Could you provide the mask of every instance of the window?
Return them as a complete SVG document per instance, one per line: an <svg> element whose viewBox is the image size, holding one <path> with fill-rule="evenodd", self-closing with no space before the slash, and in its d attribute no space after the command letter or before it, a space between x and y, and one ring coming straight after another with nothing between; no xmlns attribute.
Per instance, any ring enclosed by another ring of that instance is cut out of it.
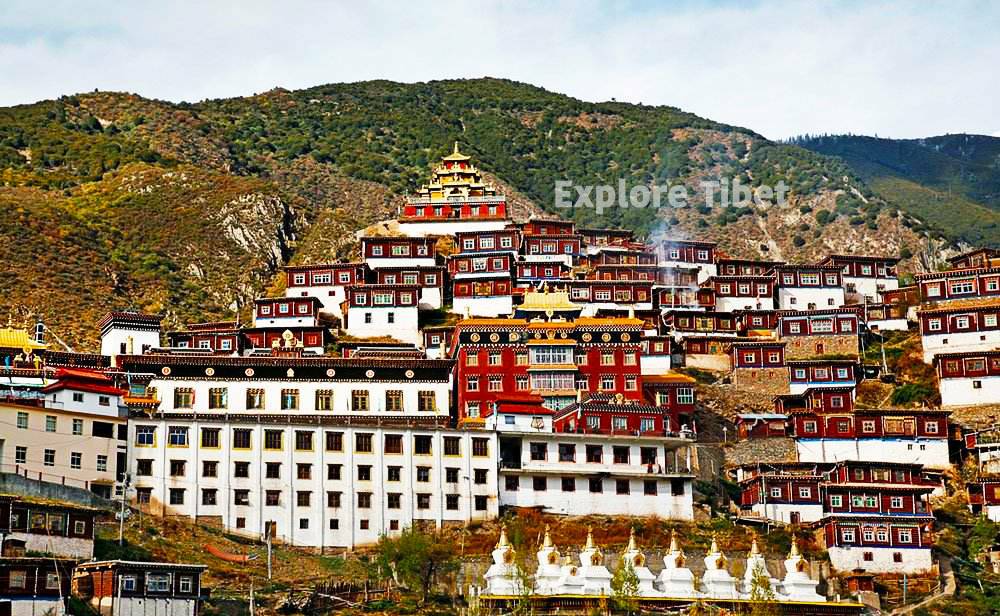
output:
<svg viewBox="0 0 1000 616"><path fill-rule="evenodd" d="M598 477L596 478L590 478L588 484L589 482L589 492L594 493L603 493L603 479Z"/></svg>
<svg viewBox="0 0 1000 616"><path fill-rule="evenodd" d="M355 451L362 453L371 453L373 450L372 444L373 436L371 433L359 433L355 435Z"/></svg>
<svg viewBox="0 0 1000 616"><path fill-rule="evenodd" d="M169 473L171 477L181 477L185 476L186 468L186 462L183 460L178 460L170 460L169 465Z"/></svg>
<svg viewBox="0 0 1000 616"><path fill-rule="evenodd" d="M812 492L810 487L800 487L798 491L799 498L803 498L807 499L812 497Z"/></svg>
<svg viewBox="0 0 1000 616"><path fill-rule="evenodd" d="M202 490L202 505L209 506L213 506L217 504L217 489L212 489L206 488Z"/></svg>
<svg viewBox="0 0 1000 616"><path fill-rule="evenodd" d="M403 442L402 435L396 434L386 434L384 437L384 454L403 454Z"/></svg>
<svg viewBox="0 0 1000 616"><path fill-rule="evenodd" d="M327 493L327 507L332 508L339 508L341 505L341 492L336 492L332 491Z"/></svg>
<svg viewBox="0 0 1000 616"><path fill-rule="evenodd" d="M333 410L333 392L330 390L317 390L315 393L315 410L320 411L329 411Z"/></svg>
<svg viewBox="0 0 1000 616"><path fill-rule="evenodd" d="M434 412L437 410L436 405L436 395L434 391L423 390L418 392L418 412Z"/></svg>
<svg viewBox="0 0 1000 616"><path fill-rule="evenodd" d="M769 491L770 497L775 498L782 498L782 491L780 487L771 487Z"/></svg>
<svg viewBox="0 0 1000 616"><path fill-rule="evenodd" d="M44 452L44 458L43 458L45 466L55 466L55 449L45 449Z"/></svg>
<svg viewBox="0 0 1000 616"><path fill-rule="evenodd" d="M194 402L194 390L190 388L175 388L173 395L174 401L174 407L177 409L189 409L193 408Z"/></svg>
<svg viewBox="0 0 1000 616"><path fill-rule="evenodd" d="M459 469L454 467L449 467L445 469L446 473L445 478L445 482L454 484L458 483L459 479Z"/></svg>
<svg viewBox="0 0 1000 616"><path fill-rule="evenodd" d="M535 461L544 461L547 457L547 447L546 443L531 442L529 445L530 460Z"/></svg>
<svg viewBox="0 0 1000 616"><path fill-rule="evenodd" d="M899 509L903 507L903 498L900 496L893 496L890 500L890 508Z"/></svg>
<svg viewBox="0 0 1000 616"><path fill-rule="evenodd" d="M833 508L838 508L842 507L842 495L830 495L830 506Z"/></svg>
<svg viewBox="0 0 1000 616"><path fill-rule="evenodd" d="M299 389L281 389L281 410L297 410L299 407Z"/></svg>
<svg viewBox="0 0 1000 616"><path fill-rule="evenodd" d="M547 481L546 477L533 477L533 491L546 491L547 487Z"/></svg>
<svg viewBox="0 0 1000 616"><path fill-rule="evenodd" d="M188 428L183 426L168 426L168 445L172 447L188 447Z"/></svg>
<svg viewBox="0 0 1000 616"><path fill-rule="evenodd" d="M297 506L302 507L309 507L311 500L311 491L298 491L296 495Z"/></svg>
<svg viewBox="0 0 1000 616"><path fill-rule="evenodd" d="M446 497L446 509L453 511L459 509L459 496L455 494L447 494Z"/></svg>
<svg viewBox="0 0 1000 616"><path fill-rule="evenodd" d="M571 477L563 477L561 480L561 488L563 492L574 492L576 489L576 482L575 478Z"/></svg>
<svg viewBox="0 0 1000 616"><path fill-rule="evenodd" d="M369 394L367 390L352 390L351 398L352 400L351 407L352 411L361 412L369 411Z"/></svg>
<svg viewBox="0 0 1000 616"><path fill-rule="evenodd" d="M29 421L29 416L27 412L23 412L19 411L17 414L17 419L16 421L18 429L28 429Z"/></svg>
<svg viewBox="0 0 1000 616"><path fill-rule="evenodd" d="M326 448L325 446L326 451L331 451L338 452L343 450L343 433L339 432L325 432Z"/></svg>
<svg viewBox="0 0 1000 616"><path fill-rule="evenodd" d="M10 570L8 576L8 587L14 589L14 588L21 589L27 588L26 587L27 572L23 570Z"/></svg>
<svg viewBox="0 0 1000 616"><path fill-rule="evenodd" d="M72 435L82 435L83 433L84 424L82 419L72 419Z"/></svg>
<svg viewBox="0 0 1000 616"><path fill-rule="evenodd" d="M70 465L72 469L81 469L82 465L82 453L78 452L71 452L70 459Z"/></svg>
<svg viewBox="0 0 1000 616"><path fill-rule="evenodd" d="M281 450L283 447L283 430L264 430L264 448L267 450Z"/></svg>
<svg viewBox="0 0 1000 616"><path fill-rule="evenodd" d="M265 493L265 505L275 507L280 506L281 498L281 490L267 490Z"/></svg>
<svg viewBox="0 0 1000 616"><path fill-rule="evenodd" d="M629 480L620 479L616 481L616 494L621 495L628 495L630 492L630 484Z"/></svg>
<svg viewBox="0 0 1000 616"><path fill-rule="evenodd" d="M519 487L519 476L505 476L505 490L511 492L518 491Z"/></svg>
<svg viewBox="0 0 1000 616"><path fill-rule="evenodd" d="M629 464L630 450L628 446L613 446L613 462L616 464Z"/></svg>
<svg viewBox="0 0 1000 616"><path fill-rule="evenodd" d="M431 499L431 495L427 493L419 493L416 495L417 499L417 509L423 510L430 509Z"/></svg>
<svg viewBox="0 0 1000 616"><path fill-rule="evenodd" d="M489 440L485 438L472 438L472 455L475 457L489 457Z"/></svg>
<svg viewBox="0 0 1000 616"><path fill-rule="evenodd" d="M218 465L218 461L203 461L203 470L202 475L203 477L212 478L217 477L218 473L217 471Z"/></svg>
<svg viewBox="0 0 1000 616"><path fill-rule="evenodd" d="M899 529L898 534L898 541L901 543L912 543L913 540L912 531L911 529Z"/></svg>
<svg viewBox="0 0 1000 616"><path fill-rule="evenodd" d="M208 401L209 409L212 410L226 409L228 406L228 388L210 388L209 391Z"/></svg>
<svg viewBox="0 0 1000 616"><path fill-rule="evenodd" d="M246 406L247 410L263 410L265 403L265 394L263 389L252 389L247 389L246 396Z"/></svg>
<svg viewBox="0 0 1000 616"><path fill-rule="evenodd" d="M251 430L244 428L235 428L233 431L233 449L251 449Z"/></svg>
<svg viewBox="0 0 1000 616"><path fill-rule="evenodd" d="M27 454L27 447L23 446L16 446L15 453L15 464L26 464Z"/></svg>
<svg viewBox="0 0 1000 616"><path fill-rule="evenodd" d="M644 495L649 496L657 496L657 482L654 480L645 480L643 483Z"/></svg>
<svg viewBox="0 0 1000 616"><path fill-rule="evenodd" d="M185 489L181 488L170 488L169 491L169 505L183 505L185 498Z"/></svg>
<svg viewBox="0 0 1000 616"><path fill-rule="evenodd" d="M308 463L299 463L296 465L297 475L297 479L302 480L307 480L311 479L311 473L312 465Z"/></svg>
<svg viewBox="0 0 1000 616"><path fill-rule="evenodd" d="M201 448L220 448L220 428L201 428Z"/></svg>
<svg viewBox="0 0 1000 616"><path fill-rule="evenodd" d="M427 483L430 481L430 467L422 466L417 466L416 469L416 482Z"/></svg>
<svg viewBox="0 0 1000 616"><path fill-rule="evenodd" d="M694 388L677 388L677 400L678 404L694 404Z"/></svg>
<svg viewBox="0 0 1000 616"><path fill-rule="evenodd" d="M474 483L478 485L485 485L488 480L488 469L474 469Z"/></svg>
<svg viewBox="0 0 1000 616"><path fill-rule="evenodd" d="M55 416L47 415L46 418L46 429L45 427L46 432L57 432L57 419Z"/></svg>
<svg viewBox="0 0 1000 616"><path fill-rule="evenodd" d="M432 451L432 437L429 435L414 435L414 455L431 455Z"/></svg>
<svg viewBox="0 0 1000 616"><path fill-rule="evenodd" d="M852 528L841 528L841 538L843 542L848 543L854 543L856 540L856 529Z"/></svg>
<svg viewBox="0 0 1000 616"><path fill-rule="evenodd" d="M304 430L297 430L295 433L295 449L298 451L313 451L313 437L314 435L312 431Z"/></svg>

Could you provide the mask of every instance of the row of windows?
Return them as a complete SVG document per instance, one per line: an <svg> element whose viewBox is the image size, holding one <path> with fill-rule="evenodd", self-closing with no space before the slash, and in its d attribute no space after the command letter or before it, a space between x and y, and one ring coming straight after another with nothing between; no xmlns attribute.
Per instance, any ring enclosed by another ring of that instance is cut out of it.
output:
<svg viewBox="0 0 1000 616"><path fill-rule="evenodd" d="M527 375L518 375L514 377L516 390L520 391L537 390L569 390L590 391L589 378L585 376L578 376L574 373L550 372L538 372ZM599 376L598 391L617 391L618 376L611 374L605 374ZM494 392L504 391L502 374L487 376L487 391ZM476 392L481 391L481 377L477 375L467 375L465 381L465 389L469 392ZM625 391L638 391L638 375L623 375L622 380Z"/></svg>
<svg viewBox="0 0 1000 616"><path fill-rule="evenodd" d="M169 488L168 493L168 503L173 506L182 506L186 504L187 488ZM201 506L219 506L219 497L218 490L213 488L201 488ZM268 507L283 507L282 490L264 490L264 505ZM433 495L429 493L416 493L411 495L416 509L421 510L431 509ZM243 507L250 507L252 491L238 489L233 491L233 505ZM373 492L356 492L356 508L361 509L371 509L373 505ZM403 493L385 493L385 508L393 510L402 508ZM294 504L298 507L311 507L313 502L313 493L309 491L296 491ZM326 492L326 507L336 509L342 506L342 492ZM459 510L460 495L448 493L445 497L445 510ZM488 503L488 495L477 495L473 497L474 509L478 511L486 511ZM151 501L152 489L139 487L136 492L139 503L146 504ZM300 525L299 529L307 529L308 525ZM236 528L242 528L238 523Z"/></svg>
<svg viewBox="0 0 1000 616"><path fill-rule="evenodd" d="M174 447L187 447L189 443L189 426L167 426L168 445ZM263 445L265 450L283 450L285 429L264 429L263 434ZM156 426L141 426L136 426L135 443L137 447L156 447ZM231 448L236 449L252 449L252 428L233 428ZM316 432L309 430L294 430L295 451L313 451ZM219 448L221 444L221 428L203 427L201 431L201 448ZM403 434L384 434L383 454L403 454ZM412 442L414 455L432 455L432 435L413 435ZM354 452L369 453L373 452L374 433L355 433ZM446 435L443 439L443 451L446 456L461 456L461 437ZM325 451L343 451L343 432L329 432L325 433ZM489 457L489 438L471 438L473 457Z"/></svg>
<svg viewBox="0 0 1000 616"><path fill-rule="evenodd" d="M536 492L543 492L548 490L549 484L549 477L536 476L532 478L532 490ZM559 484L562 492L577 492L577 477L562 477ZM587 479L587 488L590 493L604 493L604 479L597 477ZM619 479L614 482L616 495L631 495L631 481L627 479ZM517 492L520 488L520 476L507 476L504 483L505 491L510 492ZM643 480L643 494L647 496L656 496L658 492L658 482L654 480ZM684 480L671 480L671 495L676 496L684 496Z"/></svg>
<svg viewBox="0 0 1000 616"><path fill-rule="evenodd" d="M891 419L887 418L884 423L884 433L889 434L896 434L911 435L915 433L914 421L909 419ZM851 433L851 420L847 418L832 419L829 423L832 432L845 433ZM861 434L876 434L877 424L876 420L861 420ZM939 434L939 422L933 420L925 420L923 426L926 434ZM803 425L803 432L807 434L814 434L818 432L818 423L814 420L804 420ZM921 450L925 450L925 445L921 445ZM912 445L908 446L912 449Z"/></svg>
<svg viewBox="0 0 1000 616"><path fill-rule="evenodd" d="M395 244L390 247L390 254L394 257L403 257L411 255L410 245L406 244ZM370 255L378 257L384 255L383 246L379 245L372 245L370 248ZM416 256L427 256L429 251L427 245L418 245L416 248Z"/></svg>
<svg viewBox="0 0 1000 616"><path fill-rule="evenodd" d="M868 527L864 527L861 532L864 542L872 542L887 543L889 540L889 530L883 527L874 528ZM857 541L857 529L853 528L840 528L842 542L852 543ZM899 529L897 532L897 539L899 543L913 543L913 529Z"/></svg>
<svg viewBox="0 0 1000 616"><path fill-rule="evenodd" d="M529 456L532 461L548 461L549 450L548 443L540 442L529 442ZM559 462L575 462L577 454L577 445L570 443L559 443L557 449ZM604 451L604 445L584 445L585 461L589 463L603 463ZM627 446L612 446L612 459L614 464L629 464L631 457L631 448ZM656 464L658 451L657 447L639 447L639 462L644 465Z"/></svg>
<svg viewBox="0 0 1000 616"><path fill-rule="evenodd" d="M69 468L80 471L83 467L83 453L70 451L69 454ZM57 450L45 448L43 452L43 462L44 466L51 467L57 466ZM15 447L15 464L22 465L26 465L29 451L28 447L19 445ZM103 454L97 454L95 460L95 465L92 469L100 472L108 472L108 456Z"/></svg>
<svg viewBox="0 0 1000 616"><path fill-rule="evenodd" d="M327 285L332 283L332 273L313 273L311 279L311 284L316 285ZM338 273L338 283L343 284L348 284L353 282L352 272L346 271L342 271ZM297 273L293 275L293 286L298 286L305 285L306 281L306 274L302 273Z"/></svg>
<svg viewBox="0 0 1000 616"><path fill-rule="evenodd" d="M951 323L951 331L973 329L975 319L973 315L953 316ZM998 324L998 318L997 314L982 314L982 323L983 327L995 328ZM942 319L938 318L927 319L927 327L928 331L942 331Z"/></svg>
<svg viewBox="0 0 1000 616"><path fill-rule="evenodd" d="M226 410L230 408L229 388L224 387L208 389L208 409L213 410ZM195 389L179 387L173 390L173 404L175 409L193 409L195 404ZM372 396L368 390L351 390L350 411L363 412L372 410ZM387 390L384 395L382 408L377 410L396 412L404 411L404 390ZM279 400L281 411L300 410L300 390L295 388L281 389ZM266 406L266 395L264 389L251 388L245 391L245 410L264 410ZM319 411L334 411L334 392L330 390L317 390L314 395L314 410ZM419 412L433 412L437 410L436 392L430 390L420 390L417 396Z"/></svg>
<svg viewBox="0 0 1000 616"><path fill-rule="evenodd" d="M169 463L169 475L175 478L186 477L188 461L173 458ZM313 463L298 463L294 465L296 480L313 480ZM264 467L264 479L282 479L282 462L265 462ZM152 477L154 459L136 459L136 475L140 477ZM233 465L232 478L250 478L250 461L235 461ZM219 461L202 461L202 478L217 478L219 474ZM385 466L385 482L401 482L403 474L403 467L394 465ZM419 483L430 483L432 468L428 466L415 466L414 471L414 480ZM343 464L327 464L326 479L330 481L343 480ZM372 481L372 465L357 465L356 470L357 481L365 482ZM473 469L472 482L477 485L486 485L489 481L489 469ZM459 483L460 469L456 467L445 467L445 483L454 484Z"/></svg>
<svg viewBox="0 0 1000 616"><path fill-rule="evenodd" d="M587 353L574 353L569 347L534 347L529 351L516 351L515 356L515 365L522 366L527 366L531 364L545 364L588 365L589 361ZM486 356L486 365L493 366L499 366L503 365L502 351L479 352L471 351L466 354L464 363L468 366L479 366L481 361L481 354ZM601 366L612 366L616 365L615 351L601 351L599 361ZM634 366L638 364L638 354L631 352L622 352L622 364L628 366Z"/></svg>
<svg viewBox="0 0 1000 616"><path fill-rule="evenodd" d="M109 422L93 421L92 423L91 436L106 438L114 438L114 424ZM18 429L26 430L30 429L30 413L25 411L18 411L16 417L16 425ZM58 432L59 418L54 415L46 415L44 428L46 432L54 433ZM79 436L84 435L84 420L77 418L71 418L71 434Z"/></svg>
<svg viewBox="0 0 1000 616"><path fill-rule="evenodd" d="M291 314L291 303L282 302L277 304L274 313L278 315L286 315ZM311 304L306 303L302 303L297 306L295 312L300 315L312 315L312 308ZM258 311L261 316L270 316L272 313L272 307L267 304L258 305Z"/></svg>
<svg viewBox="0 0 1000 616"><path fill-rule="evenodd" d="M489 250L495 248L494 238L490 236L478 237L479 243L479 249ZM500 248L513 248L513 237L509 236L499 236L499 244ZM463 250L474 250L476 247L476 238L465 238L462 242L462 246Z"/></svg>

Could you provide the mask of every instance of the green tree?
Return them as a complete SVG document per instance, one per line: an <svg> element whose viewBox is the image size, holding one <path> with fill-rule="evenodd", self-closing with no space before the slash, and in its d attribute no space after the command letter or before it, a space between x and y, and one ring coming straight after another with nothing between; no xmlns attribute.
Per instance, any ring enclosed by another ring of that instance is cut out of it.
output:
<svg viewBox="0 0 1000 616"><path fill-rule="evenodd" d="M456 571L458 567L458 548L451 539L439 533L431 534L425 533L413 528L408 528L397 537L393 538L382 535L376 547L376 562L383 571L388 573L397 584L412 591L420 591L421 603L426 601L432 587L439 577Z"/></svg>
<svg viewBox="0 0 1000 616"><path fill-rule="evenodd" d="M629 615L638 613L639 605L639 580L632 564L628 559L622 557L611 581L612 597L615 607Z"/></svg>
<svg viewBox="0 0 1000 616"><path fill-rule="evenodd" d="M750 589L750 616L777 616L781 613L777 603L775 592L771 586L770 578L765 568L758 563L755 567L752 573Z"/></svg>

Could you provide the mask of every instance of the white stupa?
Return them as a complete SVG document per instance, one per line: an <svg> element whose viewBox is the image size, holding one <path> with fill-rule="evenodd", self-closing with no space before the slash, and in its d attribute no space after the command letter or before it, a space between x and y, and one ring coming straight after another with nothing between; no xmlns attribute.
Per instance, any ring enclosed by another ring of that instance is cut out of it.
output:
<svg viewBox="0 0 1000 616"><path fill-rule="evenodd" d="M746 563L746 569L743 582L743 591L746 598L751 598L754 577L758 570L763 571L767 578L770 590L777 599L779 581L771 577L766 565L766 561L763 555L760 551L756 537L754 537L750 551L747 556Z"/></svg>
<svg viewBox="0 0 1000 616"><path fill-rule="evenodd" d="M562 591L560 587L564 571L560 564L560 553L551 538L548 525L546 525L543 543L537 554L538 565L535 580L535 589L538 594L556 594Z"/></svg>
<svg viewBox="0 0 1000 616"><path fill-rule="evenodd" d="M672 531L670 548L663 558L664 568L661 572L658 579L661 592L664 596L680 598L695 598L701 595L695 588L693 572L685 566L686 558L679 546L676 531Z"/></svg>
<svg viewBox="0 0 1000 616"><path fill-rule="evenodd" d="M603 563L603 555L594 543L592 529L588 528L586 544L580 554L580 566L578 573L583 579L583 594L600 595L611 595L610 583L612 576Z"/></svg>
<svg viewBox="0 0 1000 616"><path fill-rule="evenodd" d="M623 565L627 563L631 566L638 580L638 594L643 597L660 596L661 594L654 586L655 577L646 565L646 559L644 554L638 549L634 530L633 528L630 532L629 542L621 557Z"/></svg>
<svg viewBox="0 0 1000 616"><path fill-rule="evenodd" d="M498 542L492 553L493 563L485 574L486 585L485 594L505 596L521 594L521 581L522 577L515 562L515 552L508 540L505 526L502 526Z"/></svg>
<svg viewBox="0 0 1000 616"><path fill-rule="evenodd" d="M709 598L726 599L738 599L742 597L737 589L737 580L732 577L728 570L728 561L724 555L719 549L715 535L713 534L711 547L704 560L705 566L705 572L702 578L702 589L705 596Z"/></svg>
<svg viewBox="0 0 1000 616"><path fill-rule="evenodd" d="M574 564L569 556L565 556L561 569L561 576L555 594L578 595L584 594L585 579L580 573L580 567Z"/></svg>
<svg viewBox="0 0 1000 616"><path fill-rule="evenodd" d="M816 588L819 582L811 579L809 573L809 562L800 555L797 539L793 536L789 555L785 562L786 574L781 584L783 593L789 601L825 602L826 598L816 592Z"/></svg>

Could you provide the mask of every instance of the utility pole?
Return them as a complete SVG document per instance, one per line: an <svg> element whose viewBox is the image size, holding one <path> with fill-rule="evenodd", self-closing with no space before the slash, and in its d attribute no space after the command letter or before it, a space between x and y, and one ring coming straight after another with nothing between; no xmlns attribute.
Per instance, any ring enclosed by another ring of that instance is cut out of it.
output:
<svg viewBox="0 0 1000 616"><path fill-rule="evenodd" d="M266 537L267 559L267 575L269 582L272 578L272 525L275 523L270 521L266 523Z"/></svg>
<svg viewBox="0 0 1000 616"><path fill-rule="evenodd" d="M119 535L118 542L121 547L123 544L125 509L126 495L129 483L129 477L126 472L121 482L121 496L119 518L120 516L119 525Z"/></svg>

